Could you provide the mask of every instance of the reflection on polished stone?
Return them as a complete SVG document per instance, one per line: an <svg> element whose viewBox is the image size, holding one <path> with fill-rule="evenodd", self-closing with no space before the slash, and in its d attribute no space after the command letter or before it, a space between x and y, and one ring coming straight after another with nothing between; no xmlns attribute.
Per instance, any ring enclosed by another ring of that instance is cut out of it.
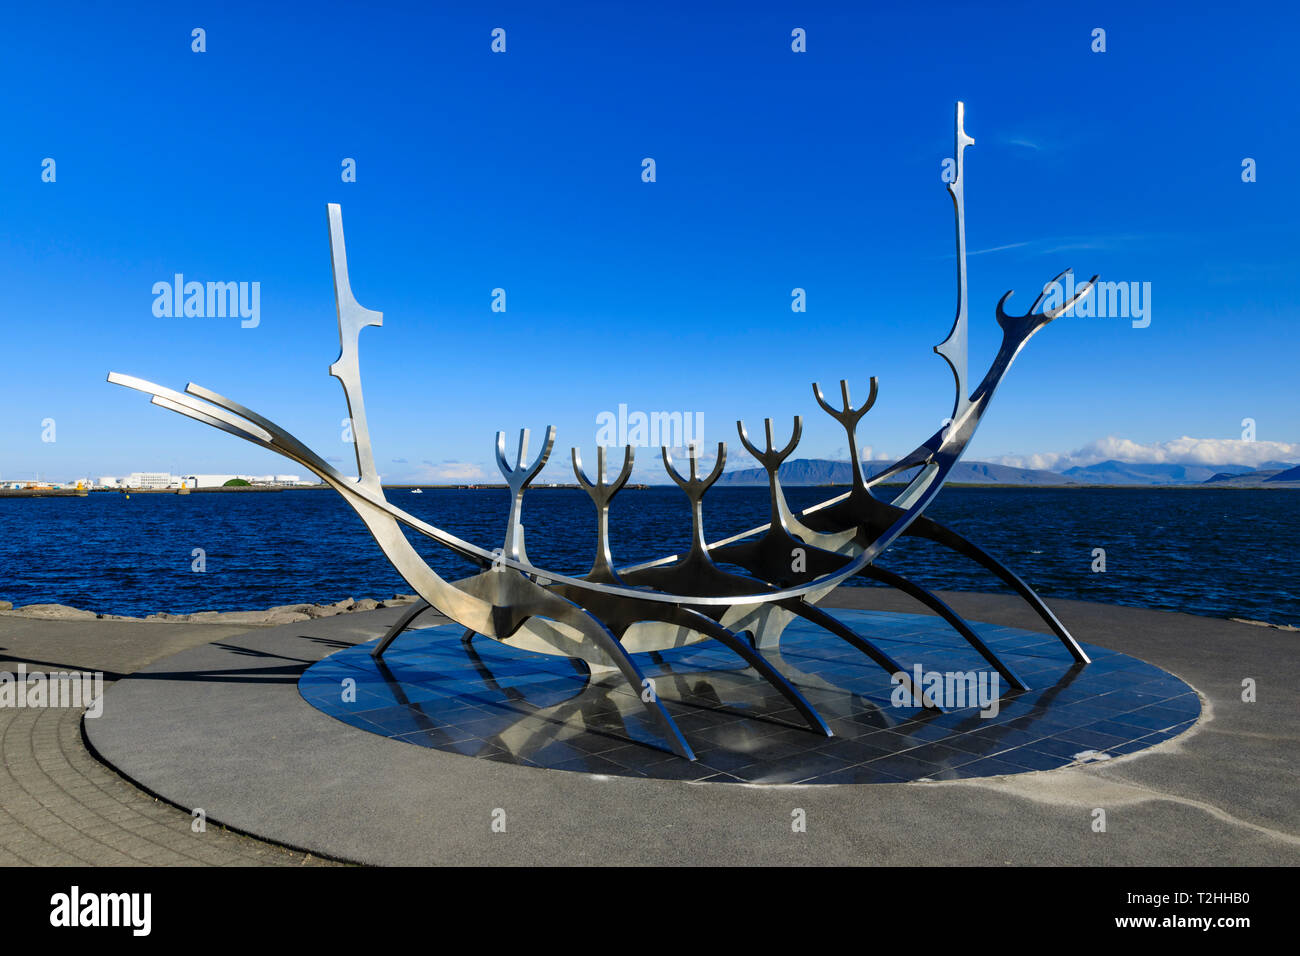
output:
<svg viewBox="0 0 1300 956"><path fill-rule="evenodd" d="M1093 664L1076 666L1053 635L973 622L978 635L1025 680L1031 691L1003 693L996 715L982 716L978 705L936 713L892 704L890 678L851 646L798 618L785 630L780 648L762 651L820 713L835 736L814 735L789 703L726 649L711 640L676 650L634 656L699 757L695 763L668 753L630 685L618 674L592 680L584 663L518 650L481 637L468 645L461 643L462 628L448 625L407 632L377 662L367 644L337 652L309 668L298 682L301 695L313 706L352 726L408 743L479 758L557 770L708 782L843 784L949 779L1051 769L1069 764L1088 752L1118 756L1154 745L1186 730L1200 716L1199 698L1187 684L1151 664L1111 651L1087 645ZM835 609L834 614L909 668L918 663L925 671L988 671L985 662L940 619L928 616ZM344 703L343 680L355 680L355 699Z"/></svg>

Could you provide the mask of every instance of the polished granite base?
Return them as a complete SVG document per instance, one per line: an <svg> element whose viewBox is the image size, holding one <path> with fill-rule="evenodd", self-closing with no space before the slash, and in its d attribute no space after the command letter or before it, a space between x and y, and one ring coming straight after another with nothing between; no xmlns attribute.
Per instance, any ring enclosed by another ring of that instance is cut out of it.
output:
<svg viewBox="0 0 1300 956"><path fill-rule="evenodd" d="M784 698L727 650L713 641L635 657L699 758L692 762L669 753L634 691L618 673L592 680L584 663L510 648L481 636L464 645L461 628L444 624L402 634L379 663L370 656L374 641L335 652L304 671L297 686L306 702L347 724L394 740L480 759L575 772L721 783L780 784L858 784L950 779L1019 773L1133 753L1181 733L1200 717L1200 699L1186 683L1153 665L1117 652L1084 645L1093 662L1079 667L1053 635L972 622L977 633L1032 689L1016 693L1003 686L996 713L972 700L937 714L893 701L900 693L883 670L842 640L798 619L782 635L781 647L762 652L803 694L835 734L828 738L812 732ZM988 664L938 617L838 608L833 613L912 672L989 672Z"/></svg>

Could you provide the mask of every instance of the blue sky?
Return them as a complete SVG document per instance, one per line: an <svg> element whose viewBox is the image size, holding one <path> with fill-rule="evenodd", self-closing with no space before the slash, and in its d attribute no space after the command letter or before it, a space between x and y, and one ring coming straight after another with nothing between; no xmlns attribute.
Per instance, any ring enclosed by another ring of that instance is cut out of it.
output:
<svg viewBox="0 0 1300 956"><path fill-rule="evenodd" d="M327 457L345 459L342 392L325 370L338 353L324 206L342 203L354 292L386 322L362 335L362 364L376 457L388 480L490 476L494 432L558 425L561 466L575 443L592 459L598 413L618 409L702 412L707 442L734 441L734 423L806 416L800 458L844 455L839 427L814 407L809 382L849 379L860 397L877 374L881 393L859 436L875 455L903 455L951 410L951 373L930 348L946 335L954 309L953 211L939 174L952 149L953 101L967 102L966 190L973 380L980 378L998 343L993 307L1006 288L1022 310L1059 270L1151 284L1151 325L1137 330L1127 318L1064 317L1031 342L1012 371L967 457L1047 464L1109 456L1300 460L1295 348L1297 235L1295 10L1282 4L1194 10L1183 4L864 5L748 4L315 4L292 14L269 4L26 7L5 12L0 75L10 92L0 164L0 301L7 363L0 389L0 476L300 470L103 381L112 369L178 387L195 380L270 416ZM151 287L178 272L193 280L260 282L260 325L241 329L239 319L155 317ZM1260 445L1241 447L1242 418L1254 418ZM792 288L807 289L807 313L790 312ZM807 53L791 51L793 28L807 30ZM340 181L343 158L356 159L357 182ZM1241 182L1243 158L1257 160L1257 182ZM207 52L191 52L192 28L205 29ZM657 182L642 182L642 158L655 159ZM489 50L496 27L506 29L506 53ZM56 182L41 182L43 158L56 160ZM496 287L506 289L507 312L490 310ZM1106 53L1090 50L1096 27L1106 29ZM55 420L55 442L42 441L44 419Z"/></svg>

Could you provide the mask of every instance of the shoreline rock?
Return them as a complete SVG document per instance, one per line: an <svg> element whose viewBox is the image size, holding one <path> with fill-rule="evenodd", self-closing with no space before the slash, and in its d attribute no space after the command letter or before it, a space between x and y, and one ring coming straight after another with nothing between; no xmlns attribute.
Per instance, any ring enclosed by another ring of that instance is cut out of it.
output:
<svg viewBox="0 0 1300 956"><path fill-rule="evenodd" d="M276 606L260 610L222 611L202 611L183 613L159 612L140 617L99 613L58 604L43 603L14 607L11 602L0 601L0 616L15 616L43 620L86 621L95 620L206 624L241 624L253 626L272 626L414 603L418 596L407 594L395 594L392 598L381 600L366 598L358 600L349 598L330 604L312 604L304 603Z"/></svg>

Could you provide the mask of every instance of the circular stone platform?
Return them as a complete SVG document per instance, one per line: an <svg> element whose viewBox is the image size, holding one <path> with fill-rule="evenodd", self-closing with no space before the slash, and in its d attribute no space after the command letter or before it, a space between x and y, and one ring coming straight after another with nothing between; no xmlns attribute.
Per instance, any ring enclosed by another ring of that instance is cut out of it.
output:
<svg viewBox="0 0 1300 956"><path fill-rule="evenodd" d="M711 640L659 653L634 655L697 755L695 762L672 754L632 688L618 672L593 679L582 662L516 649L482 637L462 643L463 629L449 624L405 633L377 660L370 655L374 641L336 652L310 667L297 683L304 699L325 713L361 730L410 744L470 757L554 770L717 783L871 784L975 777L1059 768L1085 758L1126 755L1184 732L1200 715L1200 701L1188 684L1150 664L1117 652L1084 645L1093 663L1078 666L1054 635L974 623L977 634L1030 689L1015 693L947 623L933 616L837 609L835 616L923 680L931 674L944 678L943 691L934 693L946 712L921 709L878 665L844 641L807 621L796 620L764 655L809 701L835 735L829 738L811 730L785 698L727 649Z"/></svg>

